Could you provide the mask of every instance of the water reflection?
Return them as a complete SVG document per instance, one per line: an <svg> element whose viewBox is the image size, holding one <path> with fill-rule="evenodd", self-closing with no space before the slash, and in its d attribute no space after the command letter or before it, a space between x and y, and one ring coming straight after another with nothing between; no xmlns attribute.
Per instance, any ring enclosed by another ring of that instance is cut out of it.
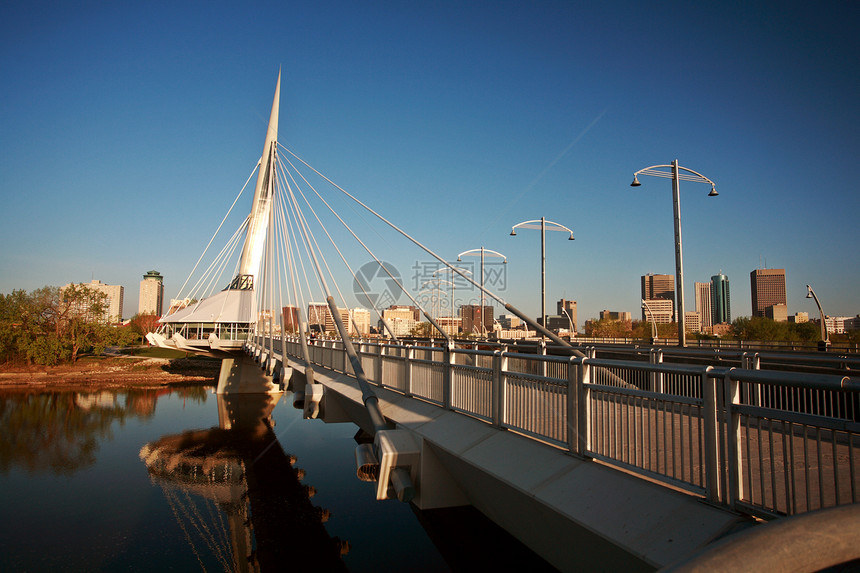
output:
<svg viewBox="0 0 860 573"><path fill-rule="evenodd" d="M175 390L163 389L140 389L123 393L111 392L16 392L0 393L0 433L4 438L0 443L0 473L6 474L14 467L20 467L32 474L39 473L67 476L95 464L100 441L111 438L111 427L114 422L124 425L130 417L144 419L153 418L158 397ZM178 390L187 398L197 401L206 401L206 389L202 387L189 387Z"/></svg>
<svg viewBox="0 0 860 573"><path fill-rule="evenodd" d="M352 412L333 398L322 400L320 419L302 421L302 413L261 395L218 400L205 386L167 389L98 392L0 391L0 503L4 518L0 525L0 571L221 569L239 571L282 570L399 570L422 571L506 569L539 570L547 565L471 507L421 511L402 503L375 501L375 485L358 481L355 476ZM289 453L295 453L320 493L301 483L304 473ZM291 452L285 453L273 430L273 416L279 423L278 430ZM353 548L342 556L347 546L333 535L347 539ZM181 433L188 426L202 428ZM292 402L289 392L281 399Z"/></svg>
<svg viewBox="0 0 860 573"><path fill-rule="evenodd" d="M348 549L348 543L329 536L324 525L329 513L311 504L312 488L301 485L303 470L294 468L295 458L284 452L273 430L272 411L281 395L253 394L249 395L218 396L219 427L166 436L143 447L140 453L153 481L160 486L189 544L203 566L200 552L211 552L225 570L242 571L281 570L288 564L301 570L347 570L341 558Z"/></svg>

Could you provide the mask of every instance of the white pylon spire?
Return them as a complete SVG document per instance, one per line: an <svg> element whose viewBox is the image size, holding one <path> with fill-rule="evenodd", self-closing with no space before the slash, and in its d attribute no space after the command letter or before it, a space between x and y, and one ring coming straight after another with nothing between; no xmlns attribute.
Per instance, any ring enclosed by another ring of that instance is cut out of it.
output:
<svg viewBox="0 0 860 573"><path fill-rule="evenodd" d="M239 275L251 276L255 279L259 275L260 267L268 226L274 186L274 167L275 153L278 131L279 99L281 72L279 71L276 87L255 189L254 197L249 218L248 229L239 265Z"/></svg>

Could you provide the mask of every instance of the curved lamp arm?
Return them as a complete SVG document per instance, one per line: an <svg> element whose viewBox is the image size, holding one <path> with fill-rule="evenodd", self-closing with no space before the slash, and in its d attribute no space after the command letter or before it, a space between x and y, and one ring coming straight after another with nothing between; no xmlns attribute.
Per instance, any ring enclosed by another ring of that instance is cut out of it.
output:
<svg viewBox="0 0 860 573"><path fill-rule="evenodd" d="M431 273L434 277L438 273L442 273L447 272L452 274L456 273L461 274L459 273L472 274L468 269L457 267L447 267L441 268L436 270Z"/></svg>
<svg viewBox="0 0 860 573"><path fill-rule="evenodd" d="M474 249L463 252L458 255L457 261L461 263L461 257L464 256L482 256L480 255L494 257L503 258L503 263L506 264L506 258L507 257L496 251L484 248L480 248L478 249Z"/></svg>
<svg viewBox="0 0 860 573"><path fill-rule="evenodd" d="M517 224L512 227L511 235L515 237L517 228L542 230L551 231L563 231L569 233L569 240L574 240L573 231L564 225L547 220L543 221L543 228L541 224L542 222L539 218L538 220L525 221Z"/></svg>
<svg viewBox="0 0 860 573"><path fill-rule="evenodd" d="M822 339L825 343L829 343L829 337L828 332L826 326L825 314L823 312L819 299L810 285L807 285L808 292L806 298L813 298L818 308L820 314L821 328L821 335Z"/></svg>
<svg viewBox="0 0 860 573"><path fill-rule="evenodd" d="M639 174L647 175L672 179L676 177L673 165L656 165L647 167L635 172L631 186L635 187L641 185L637 178ZM715 189L715 183L705 176L691 169L678 165L677 179L681 180L706 183L711 184L712 189L708 196L714 196L718 195ZM659 171L658 168L667 168L671 171ZM688 172L681 174L681 170Z"/></svg>
<svg viewBox="0 0 860 573"><path fill-rule="evenodd" d="M656 321L654 317L653 313L646 301L643 298L641 301L643 307L646 311L650 318L651 325L652 329L652 339L656 340L657 336L657 332Z"/></svg>

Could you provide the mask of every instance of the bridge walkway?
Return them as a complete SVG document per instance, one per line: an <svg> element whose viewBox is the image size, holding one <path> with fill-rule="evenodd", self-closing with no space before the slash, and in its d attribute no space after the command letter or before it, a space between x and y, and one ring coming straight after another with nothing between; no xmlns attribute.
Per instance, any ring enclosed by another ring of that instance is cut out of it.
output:
<svg viewBox="0 0 860 573"><path fill-rule="evenodd" d="M748 518L708 503L679 489L669 488L596 461L579 458L559 448L385 388L375 388L383 414L399 428L408 430L418 439L421 450L415 504L422 509L471 504L561 570L611 569L615 570L648 571L664 567L727 534L752 523ZM353 376L314 366L315 380L326 388L322 418L326 421L350 421L369 431L372 427L361 402L361 391Z"/></svg>

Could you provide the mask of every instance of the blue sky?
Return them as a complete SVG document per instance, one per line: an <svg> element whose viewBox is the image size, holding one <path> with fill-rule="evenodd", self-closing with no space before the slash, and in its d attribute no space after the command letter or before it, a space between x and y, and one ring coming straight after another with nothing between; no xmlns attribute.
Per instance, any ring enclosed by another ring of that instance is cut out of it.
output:
<svg viewBox="0 0 860 573"><path fill-rule="evenodd" d="M508 257L506 299L534 316L540 311L540 236L535 230L509 237L511 225L543 216L574 229L575 242L556 232L547 235L547 298L550 311L561 296L579 301L579 324L605 309L639 312L639 277L648 272L674 274L671 181L646 176L638 189L629 187L633 171L676 160L716 181L719 197L709 198L707 185L681 182L681 199L687 308L693 310L693 284L721 271L731 279L732 316L750 315L749 272L762 267L787 269L788 313L816 311L804 285L812 283L828 315L860 314L860 268L857 236L860 141L859 7L849 2L802 3L786 2L687 3L470 2L146 3L55 3L35 1L0 6L0 189L5 207L0 234L0 292L96 279L125 286L125 316L136 313L139 280L151 268L164 274L168 297L175 296L260 154L278 67L283 68L279 141L447 259L483 245ZM397 265L405 276L421 255L392 239L379 255Z"/></svg>

